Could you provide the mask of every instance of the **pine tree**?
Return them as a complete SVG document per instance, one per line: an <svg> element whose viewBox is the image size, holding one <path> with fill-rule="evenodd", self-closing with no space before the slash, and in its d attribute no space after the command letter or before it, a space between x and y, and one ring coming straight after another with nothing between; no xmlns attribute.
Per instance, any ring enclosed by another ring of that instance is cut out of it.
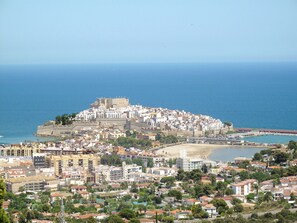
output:
<svg viewBox="0 0 297 223"><path fill-rule="evenodd" d="M6 193L5 185L2 179L0 179L0 222L3 223L10 223L10 222L9 218L7 214L3 208L2 206L3 204L4 197Z"/></svg>

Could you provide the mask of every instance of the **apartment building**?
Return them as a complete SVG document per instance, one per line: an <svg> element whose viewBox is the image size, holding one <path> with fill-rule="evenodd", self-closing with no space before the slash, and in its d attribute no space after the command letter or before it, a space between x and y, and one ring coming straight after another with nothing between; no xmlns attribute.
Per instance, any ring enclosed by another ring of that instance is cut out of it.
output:
<svg viewBox="0 0 297 223"><path fill-rule="evenodd" d="M61 175L65 169L65 168L74 167L81 167L89 171L95 170L94 169L96 165L97 167L100 163L100 157L96 155L92 154L81 154L77 155L59 155L57 156L53 155L46 158L47 160L47 166L49 167L53 167L55 175Z"/></svg>
<svg viewBox="0 0 297 223"><path fill-rule="evenodd" d="M257 184L257 180L253 179L246 179L248 180L240 181L242 182L232 184L231 187L234 192L235 195L244 196L245 196L251 193L255 192L255 190L254 185Z"/></svg>

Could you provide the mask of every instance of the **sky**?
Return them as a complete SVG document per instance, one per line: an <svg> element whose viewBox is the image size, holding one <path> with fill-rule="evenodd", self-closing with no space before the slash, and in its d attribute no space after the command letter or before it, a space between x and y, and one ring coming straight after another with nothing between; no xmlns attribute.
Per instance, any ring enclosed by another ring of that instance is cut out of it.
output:
<svg viewBox="0 0 297 223"><path fill-rule="evenodd" d="M184 1L176 0L81 0L0 0L0 64L49 64L96 63L152 63L217 62L268 61L297 61L297 0L188 0Z"/></svg>

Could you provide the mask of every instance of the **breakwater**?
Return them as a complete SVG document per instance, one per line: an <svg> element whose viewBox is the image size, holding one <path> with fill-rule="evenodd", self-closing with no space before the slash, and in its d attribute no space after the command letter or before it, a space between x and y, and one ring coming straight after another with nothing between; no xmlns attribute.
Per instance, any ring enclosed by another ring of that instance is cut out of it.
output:
<svg viewBox="0 0 297 223"><path fill-rule="evenodd" d="M284 134L297 135L297 130L291 130L275 129L265 129L261 128L263 129L247 128L236 128L235 131L239 133L257 132L262 133L280 134Z"/></svg>

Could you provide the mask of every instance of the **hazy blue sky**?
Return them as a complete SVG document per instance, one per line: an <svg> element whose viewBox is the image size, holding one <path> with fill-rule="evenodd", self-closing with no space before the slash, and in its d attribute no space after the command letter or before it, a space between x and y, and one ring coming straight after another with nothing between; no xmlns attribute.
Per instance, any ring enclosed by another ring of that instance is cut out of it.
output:
<svg viewBox="0 0 297 223"><path fill-rule="evenodd" d="M181 62L222 61L297 61L297 0L163 0L104 0L0 0L0 63L94 63L117 62Z"/></svg>

